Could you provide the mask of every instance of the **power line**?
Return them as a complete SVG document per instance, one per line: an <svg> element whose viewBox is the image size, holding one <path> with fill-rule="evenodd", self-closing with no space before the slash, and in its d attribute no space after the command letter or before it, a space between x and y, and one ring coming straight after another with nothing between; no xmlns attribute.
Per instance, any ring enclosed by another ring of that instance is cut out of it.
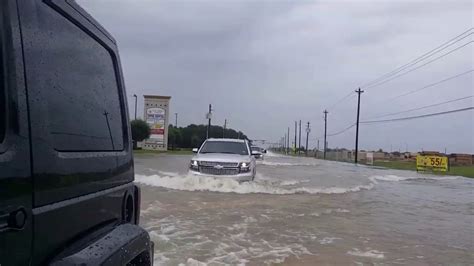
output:
<svg viewBox="0 0 474 266"><path fill-rule="evenodd" d="M460 39L457 39L470 31L474 28L471 28L466 31L460 34L428 52L414 59L408 63L397 68L385 74L374 80L363 85L363 87L365 87L377 82L383 79L388 76L395 74L400 71L407 67L415 64L431 56L436 53L441 51L456 43L469 36L473 34L472 32L465 36ZM455 40L457 40L453 43L450 43Z"/></svg>
<svg viewBox="0 0 474 266"><path fill-rule="evenodd" d="M467 108L462 108L458 109L435 113L426 114L422 115L399 118L392 119L378 120L361 121L360 124L372 124L377 123L392 122L405 120L409 120L428 117L442 115L452 113L461 112L470 110L474 109L474 107L465 107ZM339 131L331 134L327 134L327 136L334 136L339 135L347 131L357 125L355 123ZM472 97L474 96L469 96Z"/></svg>
<svg viewBox="0 0 474 266"><path fill-rule="evenodd" d="M342 130L331 134L326 135L328 136L335 136L341 134L354 127L355 125L356 127L356 123L353 124Z"/></svg>
<svg viewBox="0 0 474 266"><path fill-rule="evenodd" d="M419 69L420 68L425 66L446 56L470 44L474 42L474 41L470 41L454 49L423 64L408 71L394 76L386 80L367 87L366 88L366 89L376 87L386 83L392 80L405 75Z"/></svg>
<svg viewBox="0 0 474 266"><path fill-rule="evenodd" d="M389 99L386 102L390 101L406 96L420 91L440 84L459 77L470 73L474 72L474 69L471 69L471 70L458 74L455 75L438 81L424 86L410 91L399 95Z"/></svg>
<svg viewBox="0 0 474 266"><path fill-rule="evenodd" d="M473 32L472 32L465 36L461 38L460 37L473 30L472 26L471 28L464 32L451 39L437 47L420 56L405 64L387 73L386 73L379 77L363 85L362 87L367 87L384 79L387 77L394 75L402 71L407 68L416 64L421 61L422 61L443 50L464 39L473 34Z"/></svg>
<svg viewBox="0 0 474 266"><path fill-rule="evenodd" d="M342 102L354 94L354 91L351 91L351 92L338 100L327 108L325 109L330 109L334 107Z"/></svg>
<svg viewBox="0 0 474 266"><path fill-rule="evenodd" d="M453 113L461 112L465 111L472 110L474 109L474 107L465 107L467 108L456 109L442 112L426 114L422 115L414 116L399 118L392 119L378 120L362 121L361 124L372 124L377 123L394 122L399 121L416 119L429 117L436 116Z"/></svg>
<svg viewBox="0 0 474 266"><path fill-rule="evenodd" d="M468 96L455 99L442 102L425 106L420 107L406 110L382 115L373 117L371 118L379 118L396 115L409 112L420 110L432 107L439 106L445 104L454 102L459 101L470 98L473 98L474 96L470 95L472 96Z"/></svg>

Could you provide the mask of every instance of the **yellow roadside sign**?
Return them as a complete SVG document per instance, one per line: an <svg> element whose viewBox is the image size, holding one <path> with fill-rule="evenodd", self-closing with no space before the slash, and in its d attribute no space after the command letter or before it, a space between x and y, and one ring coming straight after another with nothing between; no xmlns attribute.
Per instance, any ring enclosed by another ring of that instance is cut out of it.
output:
<svg viewBox="0 0 474 266"><path fill-rule="evenodd" d="M429 170L436 171L445 172L449 170L448 162L448 158L444 156L422 155L417 155L416 159L416 163L417 171L424 171Z"/></svg>

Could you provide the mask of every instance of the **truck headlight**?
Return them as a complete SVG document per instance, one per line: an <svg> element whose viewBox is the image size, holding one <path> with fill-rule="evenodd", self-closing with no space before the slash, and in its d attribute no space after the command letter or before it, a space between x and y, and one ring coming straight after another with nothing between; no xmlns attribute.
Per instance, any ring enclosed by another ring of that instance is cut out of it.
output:
<svg viewBox="0 0 474 266"><path fill-rule="evenodd" d="M250 171L250 162L241 162L239 166L240 167L239 172L242 173L246 173Z"/></svg>
<svg viewBox="0 0 474 266"><path fill-rule="evenodd" d="M246 168L250 167L250 163L248 162L242 162L240 165L241 168Z"/></svg>
<svg viewBox="0 0 474 266"><path fill-rule="evenodd" d="M196 160L191 160L190 168L194 169L198 169L199 166L199 162Z"/></svg>

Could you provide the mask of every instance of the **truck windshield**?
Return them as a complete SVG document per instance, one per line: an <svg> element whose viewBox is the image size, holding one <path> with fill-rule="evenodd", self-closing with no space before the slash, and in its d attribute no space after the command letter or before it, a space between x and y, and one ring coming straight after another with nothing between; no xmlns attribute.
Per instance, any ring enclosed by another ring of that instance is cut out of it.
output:
<svg viewBox="0 0 474 266"><path fill-rule="evenodd" d="M214 141L209 141L204 144L199 153L203 154L206 153L224 153L231 154L248 155L248 151L247 146L245 143L241 142L236 142Z"/></svg>

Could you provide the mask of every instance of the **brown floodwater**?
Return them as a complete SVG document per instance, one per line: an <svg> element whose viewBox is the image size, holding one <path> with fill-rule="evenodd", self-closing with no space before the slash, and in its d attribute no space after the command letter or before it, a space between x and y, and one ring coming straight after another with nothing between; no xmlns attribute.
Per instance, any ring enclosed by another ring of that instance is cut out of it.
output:
<svg viewBox="0 0 474 266"><path fill-rule="evenodd" d="M135 157L136 180L142 188L142 202L141 225L148 230L155 245L155 265L162 265L329 265L472 265L474 260L474 180L462 177L436 176L407 171L390 170L307 158L288 157L269 154L264 161L258 161L256 181L245 183L239 183L227 178L198 177L187 175L187 169L191 156L175 155L139 155Z"/></svg>

